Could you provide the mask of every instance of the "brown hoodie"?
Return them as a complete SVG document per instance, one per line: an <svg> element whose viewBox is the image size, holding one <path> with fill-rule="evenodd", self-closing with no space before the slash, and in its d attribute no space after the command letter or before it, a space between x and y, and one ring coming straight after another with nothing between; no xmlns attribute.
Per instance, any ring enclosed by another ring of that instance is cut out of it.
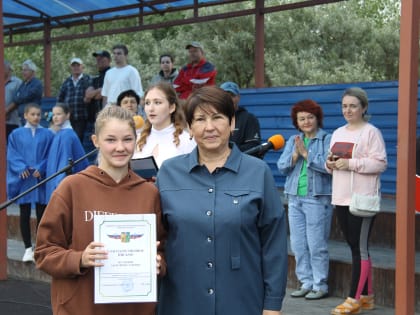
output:
<svg viewBox="0 0 420 315"><path fill-rule="evenodd" d="M116 314L133 315L150 315L155 313L155 303L94 304L94 268L80 269L80 262L83 250L93 239L93 215L98 214L127 214L156 213L157 219L157 234L158 240L163 240L164 234L161 222L161 209L159 196L157 188L152 184L147 182L130 170L126 177L117 183L106 173L94 165L77 174L65 178L53 194L40 223L37 234L35 257L37 267L52 276L51 291L51 301L54 315L112 315ZM160 273L165 273L164 263Z"/></svg>

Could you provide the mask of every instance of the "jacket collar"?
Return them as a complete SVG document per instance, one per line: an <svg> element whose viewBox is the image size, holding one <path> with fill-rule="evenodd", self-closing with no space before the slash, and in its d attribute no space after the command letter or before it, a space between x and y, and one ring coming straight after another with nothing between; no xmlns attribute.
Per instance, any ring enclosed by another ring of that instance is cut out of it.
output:
<svg viewBox="0 0 420 315"><path fill-rule="evenodd" d="M315 139L323 139L327 133L321 128L319 128L314 138ZM300 135L302 138L303 140L304 135L305 134L301 132Z"/></svg>
<svg viewBox="0 0 420 315"><path fill-rule="evenodd" d="M236 173L238 172L240 164L242 157L242 153L237 146L233 142L229 142L229 147L231 148L231 152L227 159L226 164L222 167ZM193 151L189 154L189 163L188 170L190 173L196 168L201 167L198 160L198 146L196 146Z"/></svg>

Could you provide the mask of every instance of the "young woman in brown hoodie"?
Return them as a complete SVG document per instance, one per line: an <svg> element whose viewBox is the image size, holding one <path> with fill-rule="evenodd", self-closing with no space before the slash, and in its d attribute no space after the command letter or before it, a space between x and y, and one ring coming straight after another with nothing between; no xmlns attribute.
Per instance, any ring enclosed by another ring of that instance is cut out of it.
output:
<svg viewBox="0 0 420 315"><path fill-rule="evenodd" d="M51 291L51 301L54 315L112 315L116 314L133 315L152 315L155 311L155 303L132 303L94 304L94 268L102 266L100 261L107 258L107 253L100 243L93 242L93 218L95 214L123 214L156 213L158 240L163 240L164 234L161 222L161 207L158 192L155 186L137 175L128 166L134 151L136 139L135 125L131 113L121 107L108 106L99 113L95 123L95 133L92 138L94 144L99 150L100 157L99 166L91 166L79 173L66 177L52 195L38 230L35 254L36 266L52 276ZM157 273L161 275L165 274L165 265L161 248L158 248L157 263Z"/></svg>

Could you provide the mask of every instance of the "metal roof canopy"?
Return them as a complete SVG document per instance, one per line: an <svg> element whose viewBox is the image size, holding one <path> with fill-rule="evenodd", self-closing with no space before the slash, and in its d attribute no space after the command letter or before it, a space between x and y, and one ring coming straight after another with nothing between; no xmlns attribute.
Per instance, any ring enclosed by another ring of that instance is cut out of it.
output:
<svg viewBox="0 0 420 315"><path fill-rule="evenodd" d="M293 3L264 7L264 1L258 0L254 1L250 0L184 0L180 1L154 0L100 0L54 0L50 1L28 0L3 0L3 22L4 36L10 36L5 46L26 45L28 41L13 42L13 35L41 31L47 29L68 28L79 25L90 25L89 31L83 34L76 34L69 36L60 36L49 39L55 41L111 34L149 29L153 29L178 25L187 24L248 15L261 15L272 12L308 7L322 4L338 2L346 0L317 0L297 1ZM219 14L213 15L199 16L199 9L214 6L220 7L241 2L255 3L254 8L245 10L240 9ZM145 24L143 18L152 15L161 15L181 11L193 11L192 17L180 20L172 20L161 23L151 24ZM104 31L94 31L95 24L122 19L138 18L138 26L126 28L110 28ZM32 44L40 43L42 39L28 42Z"/></svg>
<svg viewBox="0 0 420 315"><path fill-rule="evenodd" d="M191 0L187 1L147 0L142 1L138 0L54 0L50 1L28 0L3 0L4 8L3 20L4 24L4 36L9 39L4 43L4 47L40 44L44 45L44 96L51 96L51 46L52 42L140 31L203 22L249 15L254 15L256 32L255 39L255 81L256 87L264 87L264 14L269 13L343 1L346 0L316 0L298 1L293 3L264 7L264 0L228 0L224 1L216 0ZM200 9L212 6L225 7L227 5L242 2L253 3L253 9L239 9L211 15L200 15ZM160 16L178 11L192 12L191 17L183 18L175 17L162 22L146 23L145 18L149 16ZM96 25L109 21L114 21L120 19L136 19L138 23L134 26L117 28L111 26L105 29L95 29ZM75 34L52 36L51 31L60 28L69 28L82 25L89 25L88 31ZM42 32L38 39L24 40L15 41L15 35L35 32Z"/></svg>
<svg viewBox="0 0 420 315"><path fill-rule="evenodd" d="M50 78L51 42L56 41L146 30L248 15L254 15L256 32L255 39L255 77L256 87L264 87L264 14L342 1L344 0L310 0L266 7L263 0L254 0L254 9L231 11L214 15L200 16L199 9L211 6L219 6L247 1L245 0L228 0L224 1L208 0L174 1L150 0L2 0L0 4L0 13L3 17L2 24L3 30L0 34L0 60L4 60L4 47L35 44L44 44L45 84L49 85ZM419 38L420 0L401 0L402 6L400 38L400 62L399 85L397 201L396 280L396 294L395 313L401 315L414 315L414 252L414 205L415 143L416 129ZM7 278L7 212L0 210L0 280ZM144 24L144 17L152 15L162 15L166 13L187 10L193 10L192 18L174 20L153 24ZM128 18L138 18L138 25L134 27L94 31L97 23ZM51 37L51 30L57 28L67 28L78 25L89 25L89 31L81 34ZM0 200L6 200L5 181L5 146L0 144ZM26 41L14 42L14 35L41 31L43 35L41 39ZM5 138L5 109L0 107L0 140ZM4 65L0 62L0 84L4 87ZM4 89L0 89L0 99L4 99ZM4 44L4 36L8 36L8 42ZM47 87L44 95L50 95Z"/></svg>
<svg viewBox="0 0 420 315"><path fill-rule="evenodd" d="M197 10L204 7L227 4L246 1L247 0L230 0L226 1L214 0L167 1L163 0L103 0L99 1L95 0L56 0L50 1L28 0L4 0L4 11L3 15L4 31L5 35L42 31L47 23L49 28L71 27L77 25L94 25L101 22L112 21L118 19L140 18L139 25L142 24L141 18L150 15L161 15L171 12L191 10Z"/></svg>

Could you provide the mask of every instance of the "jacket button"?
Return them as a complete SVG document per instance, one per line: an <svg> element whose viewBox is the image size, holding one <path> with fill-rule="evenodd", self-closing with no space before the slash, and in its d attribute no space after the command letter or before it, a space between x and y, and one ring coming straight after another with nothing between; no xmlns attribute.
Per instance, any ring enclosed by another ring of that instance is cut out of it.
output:
<svg viewBox="0 0 420 315"><path fill-rule="evenodd" d="M208 191L208 193L213 193L214 189L213 191L213 188L209 188Z"/></svg>
<svg viewBox="0 0 420 315"><path fill-rule="evenodd" d="M208 236L207 238L207 242L210 243L212 242L212 237Z"/></svg>
<svg viewBox="0 0 420 315"><path fill-rule="evenodd" d="M214 290L211 288L208 289L208 294L212 295L213 293L214 295Z"/></svg>
<svg viewBox="0 0 420 315"><path fill-rule="evenodd" d="M211 269L212 267L213 269L213 263L212 262L208 262L207 265L207 267Z"/></svg>
<svg viewBox="0 0 420 315"><path fill-rule="evenodd" d="M211 210L207 210L206 213L207 216L211 216L212 215L212 211Z"/></svg>

